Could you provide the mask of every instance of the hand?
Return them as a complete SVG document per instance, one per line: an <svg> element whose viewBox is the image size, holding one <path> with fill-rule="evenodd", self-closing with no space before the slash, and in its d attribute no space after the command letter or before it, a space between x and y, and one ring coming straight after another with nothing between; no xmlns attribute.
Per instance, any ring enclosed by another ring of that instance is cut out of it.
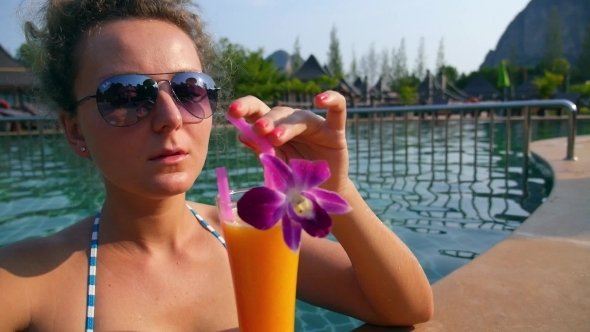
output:
<svg viewBox="0 0 590 332"><path fill-rule="evenodd" d="M350 183L348 176L348 170L349 160L345 133L346 119L346 99L340 94L333 91L327 91L316 96L314 100L316 108L327 109L326 119L310 111L293 109L288 107L276 107L271 109L260 100L252 96L243 97L233 102L230 106L228 112L231 117L237 118L244 117L248 122L253 124L253 132L262 137L266 137L275 148L276 156L287 162L293 158L312 160L327 160L331 171L331 178L322 186L326 189L338 192L345 189ZM254 142L240 134L239 138L242 143L258 154L260 151Z"/></svg>

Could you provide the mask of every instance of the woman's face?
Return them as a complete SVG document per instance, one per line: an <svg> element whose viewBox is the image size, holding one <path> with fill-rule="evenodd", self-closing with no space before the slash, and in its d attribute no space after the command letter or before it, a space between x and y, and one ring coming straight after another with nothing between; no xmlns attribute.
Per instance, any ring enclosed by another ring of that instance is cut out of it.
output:
<svg viewBox="0 0 590 332"><path fill-rule="evenodd" d="M65 121L70 140L79 139L104 176L108 190L118 190L152 198L162 198L186 192L193 184L203 167L208 149L208 142L212 125L212 117L202 120L184 114L186 110L175 103L168 83L161 82L156 104L149 114L140 121L128 127L116 127L107 123L98 112L96 99L90 99L80 105L75 119ZM193 42L181 29L169 23L155 20L122 20L109 23L94 30L81 44L79 54L79 70L75 83L75 93L78 100L86 96L95 94L97 87L103 80L116 75L138 73L171 73L189 71L202 71L202 66ZM155 80L170 80L175 74L150 75Z"/></svg>

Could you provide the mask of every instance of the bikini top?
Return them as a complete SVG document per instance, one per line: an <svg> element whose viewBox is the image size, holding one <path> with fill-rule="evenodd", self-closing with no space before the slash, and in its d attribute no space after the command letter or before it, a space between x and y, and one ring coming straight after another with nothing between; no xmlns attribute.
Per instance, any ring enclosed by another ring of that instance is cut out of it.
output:
<svg viewBox="0 0 590 332"><path fill-rule="evenodd" d="M98 234L100 217L100 213L98 213L93 224L91 241L89 262L88 279L87 304L86 327L86 332L93 332L94 328L94 316L95 298L96 276L97 248L98 250ZM203 227L215 236L222 244L226 248L226 244L224 238L208 223L195 211L191 207L187 205L189 209Z"/></svg>

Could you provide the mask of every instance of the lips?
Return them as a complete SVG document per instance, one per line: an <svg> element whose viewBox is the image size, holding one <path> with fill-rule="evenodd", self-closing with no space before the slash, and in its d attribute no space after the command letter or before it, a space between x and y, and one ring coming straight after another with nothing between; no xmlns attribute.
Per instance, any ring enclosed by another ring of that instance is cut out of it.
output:
<svg viewBox="0 0 590 332"><path fill-rule="evenodd" d="M181 149L165 149L155 154L149 158L150 161L154 161L175 162L184 159L188 154L187 152Z"/></svg>

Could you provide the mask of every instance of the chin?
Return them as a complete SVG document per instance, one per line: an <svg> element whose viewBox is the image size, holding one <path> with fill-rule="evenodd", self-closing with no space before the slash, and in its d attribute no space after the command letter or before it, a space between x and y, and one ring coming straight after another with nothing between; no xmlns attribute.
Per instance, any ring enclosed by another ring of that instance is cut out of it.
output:
<svg viewBox="0 0 590 332"><path fill-rule="evenodd" d="M143 189L148 192L150 196L152 196L160 198L164 198L178 195L183 194L190 190L196 179L187 175L189 174L175 174L162 177L157 177L152 179L148 183L147 181L142 184Z"/></svg>

